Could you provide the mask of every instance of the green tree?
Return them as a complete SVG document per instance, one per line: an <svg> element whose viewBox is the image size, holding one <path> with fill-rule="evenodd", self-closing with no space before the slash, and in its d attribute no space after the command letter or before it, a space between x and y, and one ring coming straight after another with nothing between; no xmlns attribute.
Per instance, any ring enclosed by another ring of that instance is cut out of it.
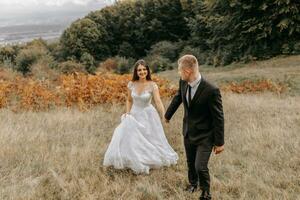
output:
<svg viewBox="0 0 300 200"><path fill-rule="evenodd" d="M249 58L266 58L277 55L282 53L284 45L290 47L290 53L294 50L294 46L300 38L300 21L299 14L300 2L297 0L291 0L287 1L279 0L272 1L268 0L257 1L253 0L249 1L243 0L217 0L213 1L206 1L202 4L198 4L196 17L192 19L190 25L193 43L199 39L202 43L197 45L201 46L203 43L200 38L207 38L206 44L211 53L215 58L216 64L226 65L233 61L241 60Z"/></svg>
<svg viewBox="0 0 300 200"><path fill-rule="evenodd" d="M105 35L105 31L101 28L93 21L87 18L75 21L70 27L65 30L60 40L61 44L62 44L62 48L66 56L73 56L80 61L81 56L85 53L89 53L94 57L101 59L103 56L107 55L108 51L107 45L101 42L102 37Z"/></svg>
<svg viewBox="0 0 300 200"><path fill-rule="evenodd" d="M68 57L73 56L78 59L85 52L89 53L97 60L104 60L105 58L121 54L121 56L138 58L143 57L153 44L163 40L175 41L188 38L189 34L188 28L185 17L187 16L182 8L180 0L169 0L165 1L157 0L139 0L137 1L126 1L118 2L110 6L104 8L98 11L92 12L84 18L73 23L64 33L61 39L62 46L66 53L64 55ZM129 49L130 52L126 52L127 46Z"/></svg>

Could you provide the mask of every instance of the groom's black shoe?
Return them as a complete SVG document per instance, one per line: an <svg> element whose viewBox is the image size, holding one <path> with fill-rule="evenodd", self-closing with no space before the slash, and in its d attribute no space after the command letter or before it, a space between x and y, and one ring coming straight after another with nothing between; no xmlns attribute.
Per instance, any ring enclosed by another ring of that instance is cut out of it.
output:
<svg viewBox="0 0 300 200"><path fill-rule="evenodd" d="M211 193L210 195L209 191L203 190L201 196L200 195L199 200L211 200L212 198L211 197Z"/></svg>
<svg viewBox="0 0 300 200"><path fill-rule="evenodd" d="M197 185L188 185L185 190L186 191L190 193L192 193L196 191L197 187Z"/></svg>

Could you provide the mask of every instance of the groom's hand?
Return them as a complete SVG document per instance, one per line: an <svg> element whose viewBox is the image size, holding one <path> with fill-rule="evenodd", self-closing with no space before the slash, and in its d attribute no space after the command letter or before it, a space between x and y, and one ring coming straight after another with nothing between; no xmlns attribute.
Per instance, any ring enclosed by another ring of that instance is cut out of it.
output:
<svg viewBox="0 0 300 200"><path fill-rule="evenodd" d="M169 123L169 120L165 118L164 119L166 123Z"/></svg>
<svg viewBox="0 0 300 200"><path fill-rule="evenodd" d="M213 149L214 153L217 154L222 153L220 152L224 151L224 145L220 146L214 146Z"/></svg>

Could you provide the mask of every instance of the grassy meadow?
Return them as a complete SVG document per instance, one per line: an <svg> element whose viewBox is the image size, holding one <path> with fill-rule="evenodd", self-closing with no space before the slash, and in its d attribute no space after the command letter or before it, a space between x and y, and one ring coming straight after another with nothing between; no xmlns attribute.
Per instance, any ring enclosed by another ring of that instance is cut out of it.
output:
<svg viewBox="0 0 300 200"><path fill-rule="evenodd" d="M120 122L120 116L125 110L125 105L118 105L104 104L84 112L70 108L59 108L44 112L24 112L16 113L8 109L0 109L0 199L8 200L31 199L94 199L113 200L117 199L130 200L186 200L198 198L199 192L192 194L187 193L183 190L187 183L187 171L182 137L181 133L183 110L182 105L169 124L163 124L169 142L179 155L179 164L166 168L151 170L149 175L135 175L129 170L117 170L102 167L103 157L114 130ZM296 200L300 199L300 60L300 56L275 58L267 61L254 62L247 64L234 64L225 68L213 68L205 65L201 70L206 78L218 84L234 81L265 78L284 83L290 88L283 94L276 94L271 92L238 94L223 92L223 101L225 121L225 151L219 155L212 155L209 165L211 174L213 199L220 199L229 200L233 199L258 200ZM177 70L161 72L157 75L168 79L176 85L178 81ZM164 99L165 106L169 105L170 99Z"/></svg>

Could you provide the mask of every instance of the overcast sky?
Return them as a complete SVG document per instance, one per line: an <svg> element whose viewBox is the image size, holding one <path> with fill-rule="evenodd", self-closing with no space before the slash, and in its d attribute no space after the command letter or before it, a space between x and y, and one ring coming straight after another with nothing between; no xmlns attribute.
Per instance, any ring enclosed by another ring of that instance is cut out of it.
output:
<svg viewBox="0 0 300 200"><path fill-rule="evenodd" d="M99 10L104 7L113 3L115 0L0 0L0 28L5 27L19 25L30 25L63 24L69 24L76 19L81 18L85 16L92 11Z"/></svg>
<svg viewBox="0 0 300 200"><path fill-rule="evenodd" d="M26 13L39 12L44 12L59 10L57 11L66 10L91 10L96 9L100 6L102 7L106 5L110 4L114 1L112 0L0 0L0 17L3 17L3 15L10 15L14 14L18 15Z"/></svg>

